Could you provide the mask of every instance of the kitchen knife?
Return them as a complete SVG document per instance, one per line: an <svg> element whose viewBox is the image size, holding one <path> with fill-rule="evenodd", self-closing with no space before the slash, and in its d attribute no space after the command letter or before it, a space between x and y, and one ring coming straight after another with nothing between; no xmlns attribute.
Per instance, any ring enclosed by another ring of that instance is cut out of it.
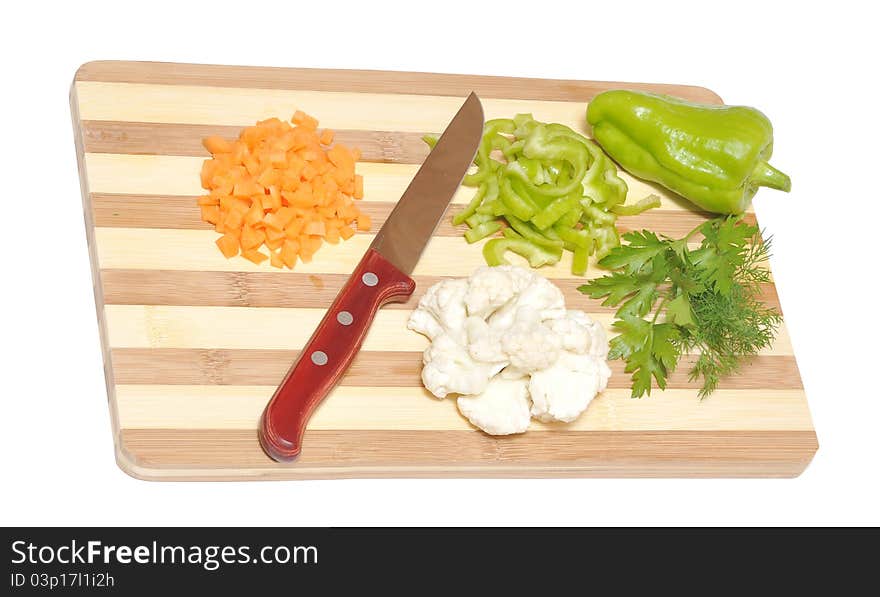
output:
<svg viewBox="0 0 880 597"><path fill-rule="evenodd" d="M267 455L278 461L289 461L299 456L304 430L312 412L338 382L358 352L378 309L387 302L403 302L414 292L415 282L409 277L473 159L482 136L483 110L478 97L471 93L450 123L398 202L354 271L277 389L263 412L259 433L260 442Z"/></svg>

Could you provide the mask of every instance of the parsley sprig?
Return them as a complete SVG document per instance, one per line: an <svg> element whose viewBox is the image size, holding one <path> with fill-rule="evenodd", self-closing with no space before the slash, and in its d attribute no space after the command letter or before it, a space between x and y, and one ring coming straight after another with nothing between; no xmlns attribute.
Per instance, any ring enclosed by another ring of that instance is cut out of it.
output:
<svg viewBox="0 0 880 597"><path fill-rule="evenodd" d="M632 374L632 397L650 395L653 379L659 388L665 389L667 377L676 367L682 354L698 354L690 374L691 382L702 378L701 399L713 392L722 378L738 371L743 360L771 345L781 318L780 313L760 301L761 285L770 281L770 270L762 266L769 256L770 240L763 240L757 227L744 223L741 217L720 217L705 222L680 239L672 239L646 230L630 232L622 236L628 243L612 250L599 264L615 272L579 287L580 291L594 298L605 298L603 304L618 307L614 327L619 334L611 340L609 358L625 360L625 372ZM690 249L687 242L699 232L705 237L698 248Z"/></svg>

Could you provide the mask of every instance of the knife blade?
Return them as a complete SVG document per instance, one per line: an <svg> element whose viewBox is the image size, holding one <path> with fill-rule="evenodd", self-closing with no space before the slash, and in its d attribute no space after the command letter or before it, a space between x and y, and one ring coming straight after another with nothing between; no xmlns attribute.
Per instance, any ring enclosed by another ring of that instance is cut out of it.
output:
<svg viewBox="0 0 880 597"><path fill-rule="evenodd" d="M262 414L258 437L264 452L277 461L291 461L300 454L305 427L313 411L339 381L359 350L378 309L387 302L404 301L414 292L415 282L409 277L472 161L482 136L483 110L478 97L472 92L453 118L401 197L372 243L276 390Z"/></svg>

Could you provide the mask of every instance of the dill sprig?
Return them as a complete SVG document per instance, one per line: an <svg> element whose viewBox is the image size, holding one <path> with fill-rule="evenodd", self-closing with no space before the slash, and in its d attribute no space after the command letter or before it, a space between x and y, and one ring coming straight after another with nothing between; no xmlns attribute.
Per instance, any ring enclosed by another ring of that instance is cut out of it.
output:
<svg viewBox="0 0 880 597"><path fill-rule="evenodd" d="M769 257L770 239L764 240L757 227L744 223L740 216L714 218L695 228L682 239L673 239L645 230L627 233L622 237L629 243L616 248L599 263L603 266L617 271L579 287L580 291L594 298L605 298L603 304L618 307L614 327L619 333L611 342L609 357L626 361L625 371L632 374L632 396L637 397L650 393L653 380L661 390L665 388L668 374L674 371L682 354L698 354L690 373L690 381L703 380L699 395L702 399L714 391L722 378L737 373L745 360L772 344L781 318L779 312L760 301L761 285L770 282L770 271L765 265ZM698 248L690 249L687 242L698 232L705 236Z"/></svg>

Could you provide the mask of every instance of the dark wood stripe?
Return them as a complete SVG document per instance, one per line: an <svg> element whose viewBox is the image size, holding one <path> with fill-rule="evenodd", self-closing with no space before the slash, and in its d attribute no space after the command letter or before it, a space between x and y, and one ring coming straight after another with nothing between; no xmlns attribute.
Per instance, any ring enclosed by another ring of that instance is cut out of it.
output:
<svg viewBox="0 0 880 597"><path fill-rule="evenodd" d="M207 136L218 135L230 139L236 139L243 127L233 126L106 121L86 121L82 122L84 146L86 152L105 153L210 157L200 142ZM363 162L374 162L420 164L428 154L428 147L421 138L422 133L357 130L335 130L334 142L361 149Z"/></svg>
<svg viewBox="0 0 880 597"><path fill-rule="evenodd" d="M170 229L212 229L212 226L202 221L195 196L132 195L126 194L91 193L91 201L96 227L124 227ZM637 216L618 218L618 228L622 233L637 229L648 228L658 233L674 237L681 237L706 220L707 214L701 212L684 210L653 210ZM377 230L384 223L396 203L389 201L364 201L358 203L359 208L373 219L373 229ZM465 226L454 227L449 218L444 216L435 234L441 236L459 236L466 230ZM449 214L456 213L465 206L454 205L449 208ZM754 224L755 220L754 214L746 214L745 221Z"/></svg>
<svg viewBox="0 0 880 597"><path fill-rule="evenodd" d="M121 269L104 269L101 273L105 304L269 307L310 308L327 308L347 281L347 274L309 274L277 270L261 272L229 272ZM554 284L560 287L569 307L594 312L614 312L614 308L602 306L601 301L592 299L580 293L576 288L585 282L579 279L553 279ZM383 308L398 309L413 309L426 289L444 278L439 276L415 276L416 290L406 303L390 303ZM763 301L779 309L779 299L773 284L763 285Z"/></svg>
<svg viewBox="0 0 880 597"><path fill-rule="evenodd" d="M298 351L263 349L168 349L112 348L112 359L117 384L205 385L277 385L298 355ZM391 352L361 351L340 383L345 386L421 387L422 354L418 352ZM802 385L794 356L768 356L760 355L744 365L749 375L734 375L722 381L720 389L752 389L756 390L801 389ZM696 357L686 356L668 380L670 388L699 388L699 384L688 381L688 372ZM611 361L612 374L608 387L619 389L632 387L628 374L624 373L622 361Z"/></svg>
<svg viewBox="0 0 880 597"><path fill-rule="evenodd" d="M627 88L663 93L697 101L720 104L722 99L715 93L703 87L684 85L645 83L603 82L491 76L390 71L292 68L121 61L96 61L83 64L75 73L75 81L88 81L274 89L294 89L320 91L459 96L464 97L472 91L485 98L529 99L567 101L587 101L603 90Z"/></svg>
<svg viewBox="0 0 880 597"><path fill-rule="evenodd" d="M310 430L305 433L302 453L297 461L287 464L275 463L261 452L255 430L121 429L120 439L126 466L138 467L129 473L150 478L153 468L157 477L166 478L163 469L193 470L211 476L211 469L258 469L276 477L417 476L469 475L484 476L731 476L794 476L803 471L819 446L813 431L598 431L553 433L539 432L496 438L474 431L354 431ZM382 467L413 467L395 475ZM433 471L418 472L418 467L434 467ZM309 471L317 467L335 469L331 471ZM353 467L375 467L370 470L358 470ZM217 470L216 475L223 479L224 472Z"/></svg>

